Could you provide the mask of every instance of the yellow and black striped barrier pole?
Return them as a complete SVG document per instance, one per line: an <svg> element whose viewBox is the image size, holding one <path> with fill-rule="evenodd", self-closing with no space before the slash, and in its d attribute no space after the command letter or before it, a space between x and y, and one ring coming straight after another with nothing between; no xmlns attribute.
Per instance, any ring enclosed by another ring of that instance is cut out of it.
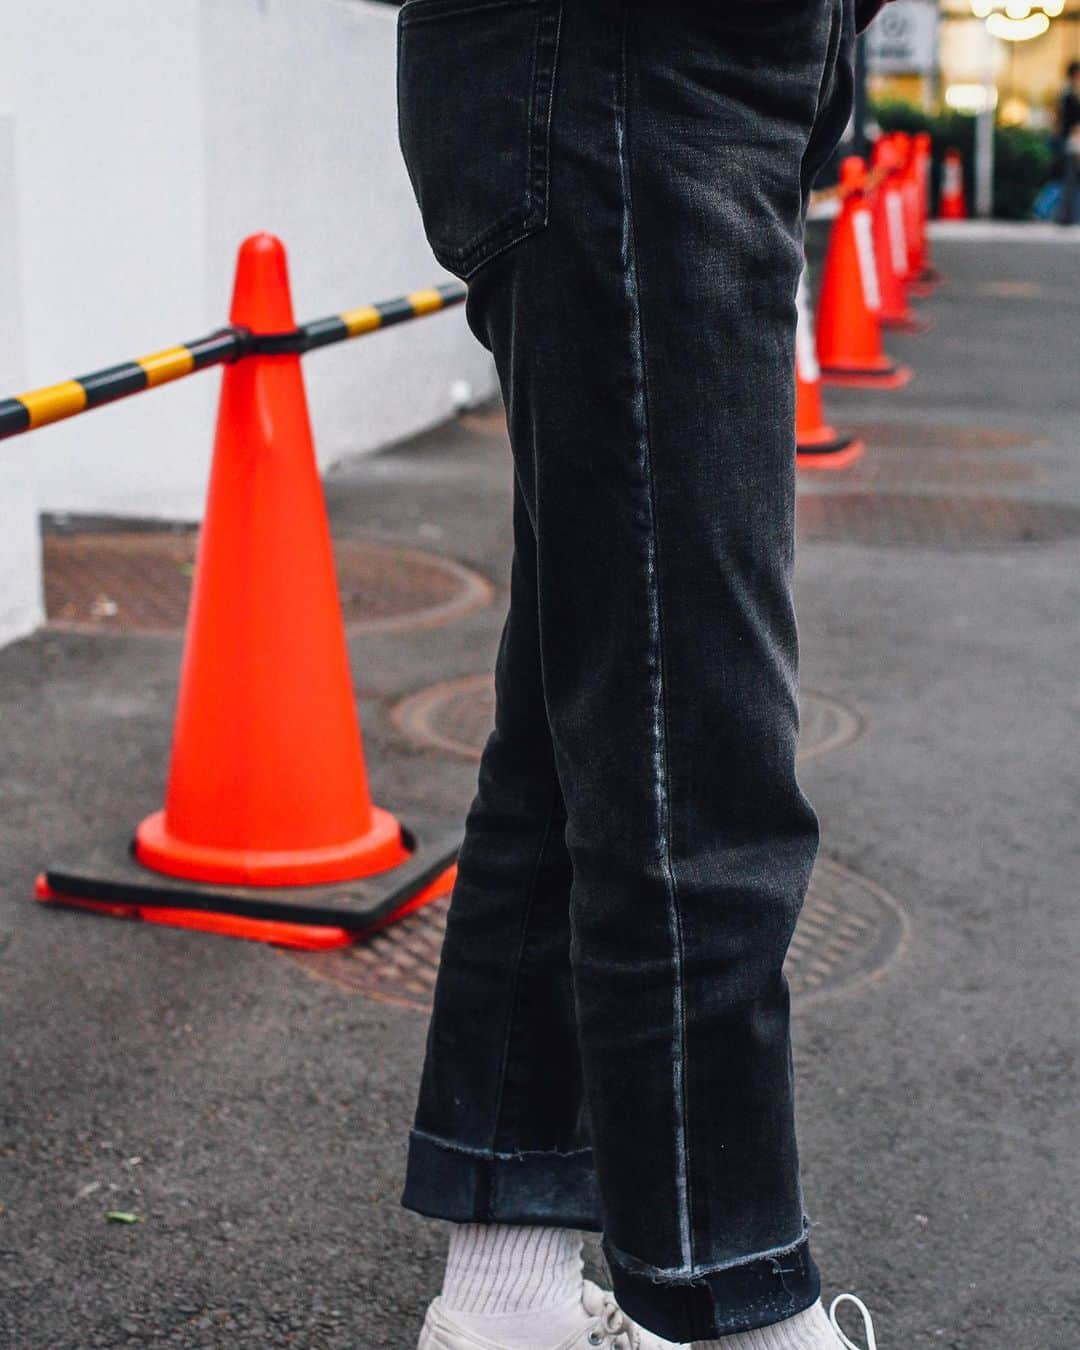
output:
<svg viewBox="0 0 1080 1350"><path fill-rule="evenodd" d="M315 320L287 332L255 335L246 328L231 325L206 336L153 354L0 401L0 441L214 366L229 364L253 355L298 354L364 335L463 303L467 289L459 283L451 283Z"/></svg>

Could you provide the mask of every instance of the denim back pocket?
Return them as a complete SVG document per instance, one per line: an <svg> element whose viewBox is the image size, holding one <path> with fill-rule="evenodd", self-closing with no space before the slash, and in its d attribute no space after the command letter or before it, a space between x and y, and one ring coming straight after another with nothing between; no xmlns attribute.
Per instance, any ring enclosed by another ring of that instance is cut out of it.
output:
<svg viewBox="0 0 1080 1350"><path fill-rule="evenodd" d="M556 0L406 0L398 16L397 53L398 134L402 153L432 252L445 268L464 280L498 253L543 227L548 219L549 143L561 6Z"/></svg>

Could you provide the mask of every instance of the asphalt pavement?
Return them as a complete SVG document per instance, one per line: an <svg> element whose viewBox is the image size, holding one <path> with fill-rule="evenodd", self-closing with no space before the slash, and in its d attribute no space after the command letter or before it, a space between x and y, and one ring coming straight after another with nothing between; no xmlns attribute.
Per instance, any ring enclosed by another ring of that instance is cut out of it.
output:
<svg viewBox="0 0 1080 1350"><path fill-rule="evenodd" d="M1080 671L1080 247L1052 233L939 231L934 254L948 281L919 308L934 324L926 335L891 335L888 346L916 370L910 387L891 393L827 390L830 421L864 432L868 452L851 470L805 476L797 593L804 684L854 712L861 731L849 744L805 761L800 777L823 822L822 854L888 895L906 920L906 940L869 982L796 1004L794 1031L803 1182L826 1292L857 1291L874 1312L880 1350L1073 1350L1080 1345L1076 1050ZM239 1346L411 1350L426 1302L438 1289L448 1227L407 1213L397 1203L426 1027L423 1012L348 992L267 946L43 907L31 901L33 875L51 858L128 828L161 802L167 764L180 637L45 630L0 652L0 1345L7 1350ZM494 600L445 626L356 634L349 639L374 798L402 815L431 810L463 817L475 785L475 762L410 740L390 716L398 699L440 681L490 670L508 596L511 468L497 416L470 416L396 448L340 464L325 482L334 528L447 554L493 583Z"/></svg>

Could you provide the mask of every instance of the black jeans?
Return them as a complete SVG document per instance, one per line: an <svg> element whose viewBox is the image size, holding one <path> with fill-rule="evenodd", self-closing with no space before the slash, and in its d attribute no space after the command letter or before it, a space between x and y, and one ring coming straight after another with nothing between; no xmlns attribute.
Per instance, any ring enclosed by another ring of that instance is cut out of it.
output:
<svg viewBox="0 0 1080 1350"><path fill-rule="evenodd" d="M447 1220L560 1225L601 1231L619 1303L641 1324L675 1341L705 1338L775 1322L810 1305L820 1294L798 1173L785 957L818 848L818 820L796 782L797 637L792 605L795 304L808 185L835 145L851 108L852 0L407 0L399 16L399 139L430 243L441 264L469 282L468 325L494 355L505 401L515 469L511 598L496 662L496 725L484 748L452 899L401 1203Z"/></svg>

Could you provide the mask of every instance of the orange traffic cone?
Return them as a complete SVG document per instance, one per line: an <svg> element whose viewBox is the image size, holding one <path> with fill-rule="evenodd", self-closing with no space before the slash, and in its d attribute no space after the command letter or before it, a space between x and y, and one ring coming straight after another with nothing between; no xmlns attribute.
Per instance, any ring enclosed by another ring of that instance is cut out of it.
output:
<svg viewBox="0 0 1080 1350"><path fill-rule="evenodd" d="M803 469L840 469L856 461L864 452L864 443L853 437L839 435L824 419L820 381L820 370L817 357L813 321L804 273L799 282L796 300L797 315L796 334L796 424L797 466Z"/></svg>
<svg viewBox="0 0 1080 1350"><path fill-rule="evenodd" d="M910 369L896 365L882 350L880 323L880 296L873 247L871 214L865 197L866 171L862 158L848 157L842 162L840 175L841 209L831 230L819 299L816 332L822 383L877 388L899 388L911 378Z"/></svg>
<svg viewBox="0 0 1080 1350"><path fill-rule="evenodd" d="M881 296L880 321L883 327L915 332L922 331L925 326L907 303L905 281L908 265L903 199L899 179L899 157L896 145L891 136L881 136L872 149L872 164L883 176L871 198L873 244Z"/></svg>
<svg viewBox="0 0 1080 1350"><path fill-rule="evenodd" d="M917 278L920 283L933 287L943 280L942 275L932 262L928 227L930 212L932 160L932 140L929 132L918 132L914 138L913 147L914 176L918 191L919 214L918 253L918 267Z"/></svg>
<svg viewBox="0 0 1080 1350"><path fill-rule="evenodd" d="M959 150L951 148L945 152L942 169L942 177L938 216L942 220L966 220L968 215L965 197L963 163Z"/></svg>
<svg viewBox="0 0 1080 1350"><path fill-rule="evenodd" d="M924 298L932 292L932 287L923 281L925 237L922 215L922 198L920 182L920 170L914 138L906 133L896 132L893 137L898 156L897 177L902 206L903 231L906 254L903 280L909 294L917 298Z"/></svg>
<svg viewBox="0 0 1080 1350"><path fill-rule="evenodd" d="M136 855L143 864L176 876L231 884L297 885L335 881L394 866L406 857L395 817L371 803L353 695L328 527L311 434L298 354L246 359L225 370L211 478L192 597L165 809L145 819L136 830ZM281 243L266 234L247 241L241 251L230 320L258 334L289 331L295 328Z"/></svg>
<svg viewBox="0 0 1080 1350"><path fill-rule="evenodd" d="M141 917L300 946L338 945L451 888L457 829L412 831L371 801L340 610L329 530L311 435L299 353L250 356L225 369L206 514L202 528L181 675L166 805L138 825L130 858L96 857L89 866L50 868L39 888L39 898L135 903ZM288 334L295 328L283 245L269 234L246 239L240 251L230 322L255 334Z"/></svg>

